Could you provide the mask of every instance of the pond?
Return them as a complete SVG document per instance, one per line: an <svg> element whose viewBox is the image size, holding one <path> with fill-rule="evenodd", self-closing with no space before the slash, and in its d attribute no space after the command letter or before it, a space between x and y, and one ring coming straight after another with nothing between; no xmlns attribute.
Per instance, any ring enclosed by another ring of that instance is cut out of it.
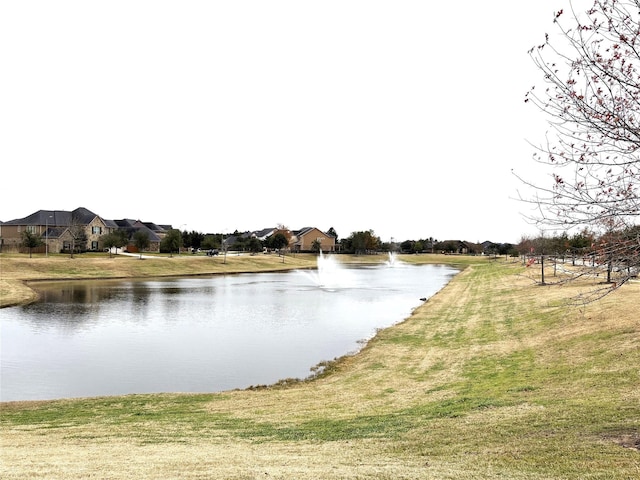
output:
<svg viewBox="0 0 640 480"><path fill-rule="evenodd" d="M143 280L38 283L41 300L31 305L1 309L0 401L30 400L162 392L212 392L270 384L286 378L307 378L318 363L355 352L380 329L388 327L408 317L413 309L444 286L457 271L451 267L435 265L416 266L400 264L347 268L327 265L318 270Z"/></svg>

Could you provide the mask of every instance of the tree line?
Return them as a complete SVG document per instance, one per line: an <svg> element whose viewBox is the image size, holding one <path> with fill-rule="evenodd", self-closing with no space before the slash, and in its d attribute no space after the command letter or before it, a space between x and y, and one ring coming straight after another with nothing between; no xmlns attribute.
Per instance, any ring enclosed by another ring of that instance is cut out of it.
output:
<svg viewBox="0 0 640 480"><path fill-rule="evenodd" d="M196 231L182 232L182 244L186 249L205 250L227 248L236 251L259 252L265 249L282 251L288 249L292 235L289 229L283 226L279 226L274 233L263 240L258 239L247 232L234 231L231 235L215 234L205 234ZM336 240L336 247L340 252L358 254L368 254L390 249L390 244L382 242L379 236L372 230L352 232L348 237L340 239L335 229L332 227L327 230L327 234L333 236ZM313 241L312 246L312 251L319 252L321 248L320 241ZM224 240L232 237L233 243Z"/></svg>

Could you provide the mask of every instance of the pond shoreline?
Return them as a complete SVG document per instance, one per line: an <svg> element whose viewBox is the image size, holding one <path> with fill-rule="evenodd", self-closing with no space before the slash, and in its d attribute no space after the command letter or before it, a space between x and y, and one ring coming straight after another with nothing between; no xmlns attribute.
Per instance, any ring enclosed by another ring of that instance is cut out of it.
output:
<svg viewBox="0 0 640 480"><path fill-rule="evenodd" d="M258 256L242 256L228 255L224 263L218 258L213 259L203 256L182 256L150 258L142 260L136 257L120 256L106 257L101 254L82 254L70 259L68 255L35 255L31 258L23 254L0 254L0 308L4 308L22 305L37 301L37 294L29 285L42 281L66 281L77 280L81 281L117 279L164 277L182 277L245 273L274 272L301 269L317 269L317 256L313 254L297 254L283 258L270 255ZM399 255L402 262L419 264L424 263L463 266L473 262L484 261L486 258L433 254ZM346 264L361 265L385 263L387 257L382 255L358 255L335 254L331 256Z"/></svg>
<svg viewBox="0 0 640 480"><path fill-rule="evenodd" d="M231 389L278 383L285 379L305 380L318 373L317 366L324 362L357 352L378 332L411 316L412 311L448 283L459 270L441 265L390 266L379 264L375 267L345 264L341 268L319 275L298 269L287 271L94 280L89 282L57 279L52 282L41 279L31 284L43 300L36 305L8 311L4 319L3 384L2 401L71 398L162 392L226 391Z"/></svg>
<svg viewBox="0 0 640 480"><path fill-rule="evenodd" d="M314 269L309 257L296 259L287 257L287 263L274 262L272 257L261 261L247 262L245 257L228 256L224 263L212 263L209 258L192 256L147 258L141 260L136 257L115 255L111 257L92 254L82 254L70 259L68 255L30 256L15 254L0 254L0 308L4 308L28 304L38 300L38 295L30 286L39 282L74 281L87 281L96 280L203 276L212 275L260 272L273 272L297 269Z"/></svg>

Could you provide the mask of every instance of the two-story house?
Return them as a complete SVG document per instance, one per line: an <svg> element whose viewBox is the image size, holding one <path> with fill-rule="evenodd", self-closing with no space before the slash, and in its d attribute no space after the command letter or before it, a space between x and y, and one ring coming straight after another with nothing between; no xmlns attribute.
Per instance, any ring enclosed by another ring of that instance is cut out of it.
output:
<svg viewBox="0 0 640 480"><path fill-rule="evenodd" d="M112 231L116 227L112 222L103 219L98 215L85 208L81 207L72 211L50 210L40 210L24 218L7 221L2 224L0 248L4 251L20 251L24 230L37 235L42 239L43 245L34 251L49 252L55 252L75 250L82 251L99 249L99 240L101 236Z"/></svg>
<svg viewBox="0 0 640 480"><path fill-rule="evenodd" d="M168 225L158 225L154 223L128 219L118 220L107 220L85 208L81 207L72 211L52 210L40 210L26 217L9 221L2 223L0 233L0 251L22 251L23 231L38 235L42 241L43 245L33 250L34 253L81 251L100 251L103 247L100 242L100 237L117 230L126 230L130 243L127 248L134 252L133 239L135 232L142 230L147 234L150 243L148 251L159 251L161 240L172 227Z"/></svg>
<svg viewBox="0 0 640 480"><path fill-rule="evenodd" d="M299 252L307 252L314 251L314 244L318 244L321 250L326 253L335 251L335 238L332 236L314 227L304 227L306 228L292 232L291 245L293 250Z"/></svg>

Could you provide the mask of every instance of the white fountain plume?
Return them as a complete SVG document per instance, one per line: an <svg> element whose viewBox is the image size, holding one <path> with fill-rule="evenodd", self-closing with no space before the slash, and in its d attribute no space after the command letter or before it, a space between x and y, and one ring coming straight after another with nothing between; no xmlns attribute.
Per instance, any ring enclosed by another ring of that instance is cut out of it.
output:
<svg viewBox="0 0 640 480"><path fill-rule="evenodd" d="M389 258L387 262L386 262L389 267L393 267L397 265L399 262L397 259L397 257L396 252L393 252L389 251L388 254Z"/></svg>
<svg viewBox="0 0 640 480"><path fill-rule="evenodd" d="M344 269L336 259L332 256L324 256L321 251L317 258L317 268L315 272L305 271L303 272L312 280L317 287L328 290L334 290L342 288L347 288L353 286L353 281L348 271Z"/></svg>

